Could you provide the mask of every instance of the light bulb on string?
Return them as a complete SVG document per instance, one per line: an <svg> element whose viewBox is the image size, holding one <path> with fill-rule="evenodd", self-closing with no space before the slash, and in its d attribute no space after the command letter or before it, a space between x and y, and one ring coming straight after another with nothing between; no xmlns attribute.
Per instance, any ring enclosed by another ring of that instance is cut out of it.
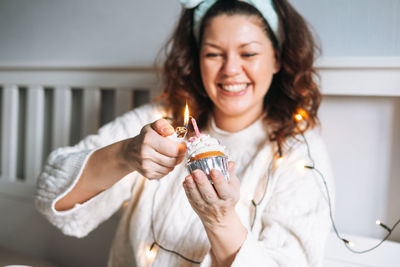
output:
<svg viewBox="0 0 400 267"><path fill-rule="evenodd" d="M307 111L303 110L305 109L299 108L296 111L295 115L294 113L294 119L298 122L305 120L303 119L308 119L308 115Z"/></svg>
<svg viewBox="0 0 400 267"><path fill-rule="evenodd" d="M144 265L146 266L150 266L153 262L155 259L157 255L158 249L155 242L154 242L150 245L148 245L144 246L144 254L143 252L144 258Z"/></svg>
<svg viewBox="0 0 400 267"><path fill-rule="evenodd" d="M302 120L303 120L303 116L300 114L295 114L295 118L297 122L298 120L298 122Z"/></svg>
<svg viewBox="0 0 400 267"><path fill-rule="evenodd" d="M308 113L304 109L298 108L296 111L295 115L294 113L293 116L294 119L297 123L297 128L302 131L305 130L305 129L307 125Z"/></svg>
<svg viewBox="0 0 400 267"><path fill-rule="evenodd" d="M346 244L347 245L350 247L354 247L355 246L354 242L350 241L346 239L342 239Z"/></svg>
<svg viewBox="0 0 400 267"><path fill-rule="evenodd" d="M284 158L284 156L278 156L276 159L276 164L274 165L279 166L281 164Z"/></svg>
<svg viewBox="0 0 400 267"><path fill-rule="evenodd" d="M379 220L376 220L376 224L380 226L389 232L393 231L391 230L393 229L391 229L386 225Z"/></svg>

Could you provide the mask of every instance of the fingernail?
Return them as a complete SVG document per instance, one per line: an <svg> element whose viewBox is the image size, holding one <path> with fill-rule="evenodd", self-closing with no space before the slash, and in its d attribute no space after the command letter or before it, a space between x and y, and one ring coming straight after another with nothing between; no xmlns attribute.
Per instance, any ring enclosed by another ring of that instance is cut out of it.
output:
<svg viewBox="0 0 400 267"><path fill-rule="evenodd" d="M185 184L189 184L193 183L192 177L190 175L186 177L184 182Z"/></svg>
<svg viewBox="0 0 400 267"><path fill-rule="evenodd" d="M194 170L192 174L194 175L192 176L194 180L195 179L198 180L199 179L199 175L201 175L200 172L200 170L196 170L198 169Z"/></svg>
<svg viewBox="0 0 400 267"><path fill-rule="evenodd" d="M165 135L169 135L173 133L173 129L170 125L169 127L165 127L161 129L161 132Z"/></svg>

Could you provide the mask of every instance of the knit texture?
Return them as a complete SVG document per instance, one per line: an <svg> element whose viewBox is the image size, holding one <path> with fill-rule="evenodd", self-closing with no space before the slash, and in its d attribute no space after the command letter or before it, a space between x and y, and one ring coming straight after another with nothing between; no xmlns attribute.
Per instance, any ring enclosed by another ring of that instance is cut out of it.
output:
<svg viewBox="0 0 400 267"><path fill-rule="evenodd" d="M55 203L70 191L77 182L88 159L95 150L120 140L136 136L144 125L152 122L159 117L161 106L145 105L130 112L102 127L96 135L89 136L73 147L60 148L51 153L39 178L36 196L36 208L46 216L48 220L66 234L78 237L84 237L118 210L124 201L129 200L129 204L125 209L117 230L109 257L108 266L149 266L150 262L146 258L144 253L155 240L164 247L177 252L192 260L201 262L202 267L211 266L210 245L201 221L191 207L183 190L182 183L188 173L183 163L175 167L173 171L158 181L148 180L136 172L132 172L106 191L102 192L86 202L67 211L60 212L55 210ZM236 209L244 226L248 229L248 236L236 256L232 266L321 266L326 239L330 229L329 208L322 180L315 171L304 168L304 164L310 164L307 148L302 136L289 141L289 145L284 152L284 158L279 162L274 161L272 145L267 138L267 129L261 118L245 129L235 133L229 133L217 128L212 118L205 132L218 139L227 147L230 160L235 162L235 172L241 182L241 198L237 204ZM311 130L305 134L315 165L324 175L330 190L331 197L334 197L333 180L326 148L317 130ZM156 256L151 266L198 266L174 254L155 247ZM251 201L259 202L256 213ZM256 214L254 225L250 227ZM154 237L151 227L153 223Z"/></svg>

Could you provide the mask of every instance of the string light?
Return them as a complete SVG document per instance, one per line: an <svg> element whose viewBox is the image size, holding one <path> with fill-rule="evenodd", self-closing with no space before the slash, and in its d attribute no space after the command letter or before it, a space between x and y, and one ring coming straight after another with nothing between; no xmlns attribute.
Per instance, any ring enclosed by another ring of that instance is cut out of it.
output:
<svg viewBox="0 0 400 267"><path fill-rule="evenodd" d="M384 224L379 220L376 221L376 224L387 230L388 234L375 246L367 250L359 251L352 249L355 245L353 242L342 237L337 230L335 222L333 218L331 199L328 186L324 176L315 166L314 158L312 158L310 148L307 140L303 134L301 134L306 145L309 161L310 164L306 164L305 161L301 162L299 166L303 169L314 171L319 175L323 182L327 195L331 225L338 239L342 241L347 249L354 253L361 254L366 253L375 249L388 239L392 232L400 222L400 219L390 228ZM158 185L153 195L151 214L151 228L154 241L151 246L147 246L145 250L145 256L150 265L153 262L157 254L156 247L168 252L176 255L193 264L201 264L201 261L195 261L175 251L166 248L159 244L156 238L153 221L155 197L160 186L160 181L158 181ZM253 220L252 218L250 229L253 230L254 224L257 217L257 209L265 197L270 179L271 171L275 161L275 167L279 166L284 159L284 157L279 149L279 156L272 158L267 170L267 182L261 199L257 202L248 194L244 195L254 208ZM301 129L304 125L305 121L308 117L308 113L303 109L298 109L293 117L298 123L298 127Z"/></svg>
<svg viewBox="0 0 400 267"><path fill-rule="evenodd" d="M303 120L303 116L300 114L296 114L295 117L296 121L299 121Z"/></svg>
<svg viewBox="0 0 400 267"><path fill-rule="evenodd" d="M157 254L157 249L155 247L156 243L154 241L151 246L146 246L145 251L146 262L149 264L151 264L154 260Z"/></svg>
<svg viewBox="0 0 400 267"><path fill-rule="evenodd" d="M280 165L284 158L283 156L278 156L276 160L276 164L274 165L279 166Z"/></svg>
<svg viewBox="0 0 400 267"><path fill-rule="evenodd" d="M165 247L158 242L155 234L154 223L154 218L153 218L155 211L154 213L155 205L155 198L157 194L160 187L160 180L157 180L157 187L153 195L152 201L151 216L150 228L151 228L153 239L154 240L152 244L149 249L150 251L155 249L155 247L159 248L164 251L174 254L191 263L196 264L201 264L201 261L197 261L189 258L178 252L171 249L169 249Z"/></svg>
<svg viewBox="0 0 400 267"><path fill-rule="evenodd" d="M350 247L354 247L355 245L353 242L343 238L342 241L347 245Z"/></svg>
<svg viewBox="0 0 400 267"><path fill-rule="evenodd" d="M296 111L296 112L293 116L296 121L298 122L302 122L303 120L307 120L309 116L308 115L307 111L303 110L305 109L299 108Z"/></svg>
<svg viewBox="0 0 400 267"><path fill-rule="evenodd" d="M303 133L302 136L306 145L307 149L308 156L311 162L310 165L303 166L307 169L314 171L319 175L322 180L327 194L329 210L330 218L333 229L337 237L344 242L346 248L352 252L358 254L363 254L371 251L379 247L382 243L388 239L392 232L397 226L400 222L400 219L394 224L392 228L390 228L384 224L379 220L376 221L376 224L382 227L388 231L387 235L377 244L369 249L363 250L356 250L352 249L354 243L342 237L337 230L335 222L333 218L332 209L331 199L328 186L325 178L321 171L320 171L315 167L315 163L312 157L309 145L307 140Z"/></svg>
<svg viewBox="0 0 400 267"><path fill-rule="evenodd" d="M376 224L380 226L389 232L390 232L393 230L391 229L386 225L379 220L378 221L377 219Z"/></svg>

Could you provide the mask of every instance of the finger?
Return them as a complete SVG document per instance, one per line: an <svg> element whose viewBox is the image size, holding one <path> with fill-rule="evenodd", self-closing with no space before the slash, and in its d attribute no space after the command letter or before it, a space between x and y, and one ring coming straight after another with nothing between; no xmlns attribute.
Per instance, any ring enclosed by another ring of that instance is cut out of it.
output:
<svg viewBox="0 0 400 267"><path fill-rule="evenodd" d="M160 178L164 176L170 172L175 168L173 167L166 167L158 164L154 162L150 159L144 159L141 164L140 167L140 173L147 178Z"/></svg>
<svg viewBox="0 0 400 267"><path fill-rule="evenodd" d="M162 154L169 157L180 158L185 155L186 151L186 144L184 143L177 143L167 138L163 138L155 140L155 150L161 154Z"/></svg>
<svg viewBox="0 0 400 267"><path fill-rule="evenodd" d="M218 170L217 169L213 169L210 173L211 178L213 181L215 190L217 193L219 198L225 200L230 199L232 196L232 189L231 187L226 180L225 176Z"/></svg>
<svg viewBox="0 0 400 267"><path fill-rule="evenodd" d="M185 177L185 181L183 183L184 189L189 201L193 206L198 207L199 207L206 204L202 197L193 179L193 175L189 175Z"/></svg>
<svg viewBox="0 0 400 267"><path fill-rule="evenodd" d="M236 187L240 187L240 182L236 175L234 171L235 169L235 163L231 161L229 161L228 164L228 169L229 175L231 179L229 183L233 184Z"/></svg>
<svg viewBox="0 0 400 267"><path fill-rule="evenodd" d="M154 172L155 172L165 175L172 171L175 168L173 167L169 167L163 166L153 162L155 166L154 168Z"/></svg>
<svg viewBox="0 0 400 267"><path fill-rule="evenodd" d="M174 133L174 129L170 123L168 123L168 121L164 119L159 119L151 124L151 128L155 131L160 135L165 137L166 136L172 135Z"/></svg>
<svg viewBox="0 0 400 267"><path fill-rule="evenodd" d="M218 201L218 197L206 174L202 171L198 169L193 171L192 175L194 178L194 180L199 191L202 197L206 203L214 203Z"/></svg>
<svg viewBox="0 0 400 267"><path fill-rule="evenodd" d="M161 136L151 128L150 130L146 132L143 138L143 144L148 146L159 153L163 155L168 157L177 158L185 154L186 150L186 144L184 143L180 144L173 141L167 138Z"/></svg>
<svg viewBox="0 0 400 267"><path fill-rule="evenodd" d="M169 168L174 167L181 162L181 158L179 157L169 157L162 154L154 150L152 150L151 155L149 155L152 161L159 165Z"/></svg>

